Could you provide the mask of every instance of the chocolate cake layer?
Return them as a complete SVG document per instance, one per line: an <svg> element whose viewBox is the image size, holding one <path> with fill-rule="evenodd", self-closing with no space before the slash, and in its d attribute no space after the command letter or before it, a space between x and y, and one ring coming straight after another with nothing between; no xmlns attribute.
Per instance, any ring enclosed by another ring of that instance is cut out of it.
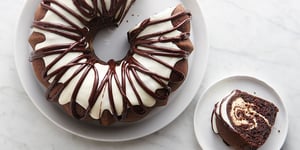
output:
<svg viewBox="0 0 300 150"><path fill-rule="evenodd" d="M274 104L268 101L258 97L239 90L233 90L231 94L226 97L221 101L216 104L212 116L212 123L213 131L217 134L229 145L237 149L245 150L252 149L256 149L263 145L268 138L270 134L275 121L278 109Z"/></svg>

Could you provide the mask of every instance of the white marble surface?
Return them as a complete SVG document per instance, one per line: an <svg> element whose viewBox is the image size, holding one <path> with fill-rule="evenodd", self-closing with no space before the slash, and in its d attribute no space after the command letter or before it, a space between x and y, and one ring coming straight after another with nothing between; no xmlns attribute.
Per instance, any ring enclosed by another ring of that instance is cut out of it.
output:
<svg viewBox="0 0 300 150"><path fill-rule="evenodd" d="M201 6L205 14L205 18L207 23L211 49L206 74L199 92L200 93L210 85L216 81L226 76L240 74L245 74L258 77L270 83L279 92L287 107L289 114L289 132L285 143L282 149L287 150L296 150L300 139L300 111L299 107L300 87L300 15L300 0L200 0ZM0 149L15 150L41 150L82 149L87 150L98 149L129 150L152 149L160 150L171 149L201 149L196 140L193 130L193 115L197 99L193 101L186 111L167 127L151 135L144 138L132 141L119 143L109 143L89 141L70 134L57 127L49 121L36 109L27 96L20 84L16 71L13 54L14 48L13 41L15 36L14 32L16 28L17 18L22 8L24 0L3 0L0 4L0 42L1 46L0 55L0 64L2 67L0 77Z"/></svg>

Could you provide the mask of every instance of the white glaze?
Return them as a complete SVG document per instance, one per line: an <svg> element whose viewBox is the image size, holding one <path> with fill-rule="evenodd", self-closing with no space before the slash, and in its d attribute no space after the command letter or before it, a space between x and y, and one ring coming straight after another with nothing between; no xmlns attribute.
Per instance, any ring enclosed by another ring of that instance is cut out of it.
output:
<svg viewBox="0 0 300 150"><path fill-rule="evenodd" d="M105 2L106 9L109 11L111 7L111 0L104 0Z"/></svg>
<svg viewBox="0 0 300 150"><path fill-rule="evenodd" d="M217 118L216 113L215 111L212 115L211 121L212 125L212 129L214 133L218 134L219 133L218 130L216 123L216 116ZM216 104L219 105L219 102ZM217 109L214 110L217 111Z"/></svg>
<svg viewBox="0 0 300 150"><path fill-rule="evenodd" d="M227 124L233 129L234 129L230 121L230 117L229 119L227 110L228 104L228 102L231 100L232 96L236 94L236 91L232 91L234 92L231 92L229 96L228 96L224 99L222 101L219 108L220 110L220 114L223 119L226 123Z"/></svg>
<svg viewBox="0 0 300 150"><path fill-rule="evenodd" d="M162 76L167 77L169 77L172 70L159 63L155 61L135 54L133 57L140 62L150 70L156 70L152 72L159 72ZM154 33L170 30L174 28L171 22L172 21L167 21L162 23L151 25L152 26L148 26L137 36L139 37ZM159 20L163 18L167 18L171 16L173 11L176 8L174 7L170 8L169 8L162 12L157 14L150 17L150 21L152 21ZM154 56L162 61L172 66L174 66L178 61L182 59L183 58L174 58L176 57L170 58L172 57ZM177 45L171 42L167 42L165 43L158 43L152 44L160 47L171 48L174 50L180 50L177 46ZM163 35L163 36L168 37L173 37L177 36L181 34L181 32L177 30L175 30L171 32ZM149 48L138 46L139 51L140 50L154 50ZM134 29L139 28L141 24L140 22ZM154 37L153 40L158 40L159 37Z"/></svg>
<svg viewBox="0 0 300 150"><path fill-rule="evenodd" d="M87 109L89 105L88 100L90 96L94 82L95 73L92 68L88 73L82 84L76 97L76 102L84 108ZM104 111L107 110L113 113L109 100L108 91L108 85L106 84L97 99L95 105L91 108L90 116L95 119L99 119ZM159 74L164 77L169 78L172 70L153 60L134 54L133 57L147 69ZM76 42L62 36L58 35L34 28L33 31L41 33L45 35L46 40L36 45L36 49L38 49L53 45L58 43L63 44L73 43ZM72 95L79 80L83 73L88 68L85 68L75 76L62 92L59 98L59 104L63 105L69 103L71 100ZM119 79L113 79L112 86L112 90L114 102L114 106L118 116L121 115L123 111L123 102L121 93L116 84L115 80L121 81L121 66L116 66L116 72ZM156 100L151 96L139 85L131 72L129 74L133 80L133 85L137 90L142 101L143 105L150 107L156 104ZM145 30L140 33L139 37L157 32L169 30L174 28L170 20L159 24L148 26ZM74 59L83 54L81 53L68 53L61 59L49 70L48 74L64 66ZM139 78L145 83L147 83L148 88L155 92L157 89L162 88L158 83L148 76L138 71ZM41 21L50 22L58 24L68 25L68 23L49 10ZM126 77L126 93L129 100L132 105L140 105L136 95L134 94L132 86L129 84L129 80ZM67 16L72 22L82 28L82 23L70 14L59 7L53 4L54 9ZM174 58L162 56L153 56L157 58L168 65L173 66L183 58ZM170 17L174 9L174 7L150 17L150 20L166 18ZM72 76L79 67L80 66L75 66L68 69L59 82L64 83ZM96 70L99 75L100 82L102 79L108 70L108 65L95 64ZM156 43L155 45L160 47L171 48L175 50L180 50L174 43L171 42L167 43ZM70 0L61 2L66 6L83 17L72 2ZM51 55L43 58L46 65L47 66L60 55ZM180 35L182 33L176 30L164 35L166 37L172 37ZM111 6L110 0L105 0L106 9L109 10ZM139 46L138 49L143 50L154 50ZM101 3L98 2L100 11L102 11ZM126 5L128 8L131 2L132 1L128 1ZM87 60L82 60L79 62L84 62ZM53 77L50 81L48 82L53 82ZM89 5L93 5L90 2ZM160 37L154 37L157 39Z"/></svg>
<svg viewBox="0 0 300 150"><path fill-rule="evenodd" d="M48 39L43 42L39 43L35 46L35 48L37 51L42 48L45 47L56 44L56 43L67 44L74 43L75 41L58 35L42 30L35 28L33 28L33 32L43 33L42 34L46 37L44 38ZM48 58L43 58L46 59ZM46 61L48 60L43 60Z"/></svg>
<svg viewBox="0 0 300 150"><path fill-rule="evenodd" d="M148 26L137 36L140 37L146 35L150 33L157 33L162 31L166 31L170 30L174 28L171 21L168 21L157 24L151 25L152 26ZM150 21L154 21L159 20L163 18L167 18L171 16L175 8L176 7L171 7L162 12L157 14L150 17ZM164 36L169 37L173 37L178 36L181 32L176 30L174 31L169 33L164 35ZM137 28L140 26L136 27Z"/></svg>
<svg viewBox="0 0 300 150"><path fill-rule="evenodd" d="M216 116L220 116L226 123L227 124L234 130L233 126L231 124L229 119L227 115L227 104L228 102L235 93L237 91L234 91L229 94L231 95L229 95L224 99L220 102L218 102L216 108L215 107L215 112L212 117L212 123L213 131L216 133L218 133L218 130L216 124Z"/></svg>

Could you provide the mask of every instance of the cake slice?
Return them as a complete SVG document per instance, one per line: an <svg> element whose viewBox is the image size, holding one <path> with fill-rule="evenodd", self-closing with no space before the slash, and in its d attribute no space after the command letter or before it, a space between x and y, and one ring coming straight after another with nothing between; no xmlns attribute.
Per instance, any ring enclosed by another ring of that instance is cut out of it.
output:
<svg viewBox="0 0 300 150"><path fill-rule="evenodd" d="M221 101L215 104L215 107L212 114L212 128L214 132L220 136L227 145L231 146L235 149L242 150L253 150L257 149L265 143L271 132L272 126L274 125L278 109L274 104L263 99L239 90L233 90L230 94Z"/></svg>

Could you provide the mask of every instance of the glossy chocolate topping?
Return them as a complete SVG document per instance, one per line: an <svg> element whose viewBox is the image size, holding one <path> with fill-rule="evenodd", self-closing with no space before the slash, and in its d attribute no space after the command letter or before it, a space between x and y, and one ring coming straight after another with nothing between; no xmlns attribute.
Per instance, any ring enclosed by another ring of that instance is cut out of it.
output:
<svg viewBox="0 0 300 150"><path fill-rule="evenodd" d="M179 36L168 37L162 36L177 30L185 23L190 21L190 13L184 11L174 14L169 17L155 20L147 19L141 23L139 27L128 33L128 38L131 48L125 58L119 61L109 60L108 62L104 62L97 57L90 46L94 37L98 31L111 26L117 26L123 19L129 6L127 0L110 0L111 9L107 9L105 0L92 0L92 7L84 1L78 0L73 0L73 2L80 13L80 15L73 10L65 6L57 0L42 0L41 7L46 10L54 13L71 26L38 20L35 20L33 24L34 28L56 34L69 39L77 41L69 44L57 44L37 49L31 53L31 62L52 55L58 55L53 61L42 70L44 80L50 83L48 87L46 95L48 100L57 102L62 92L79 73L82 73L78 81L72 94L70 103L72 116L78 119L83 119L87 118L96 102L98 98L104 90L108 91L109 102L112 113L116 119L121 120L126 114L126 110L130 109L134 111L138 114L143 114L146 107L143 103L134 82L135 82L148 94L157 100L167 100L171 90L169 84L171 82L179 82L184 80L185 75L170 65L154 56L173 57L185 59L191 52L183 49L175 49L158 45L155 43L179 42L189 38L189 32L182 32ZM77 112L76 105L77 105L76 98L85 79L90 72L94 73L93 86L89 97L87 97L88 101L88 106L83 116ZM154 61L172 70L172 74L176 74L177 78L173 79L162 76L158 73L151 71L140 63L133 55L138 55ZM156 32L139 36L142 31L149 26L165 22L169 22L184 16L188 16L182 22L171 29L161 32ZM83 53L65 65L51 72L49 70L69 53ZM113 83L119 89L123 102L123 111L121 115L117 112L115 104L113 89ZM146 75L159 84L161 88L154 91L147 87L147 83L144 83L139 74ZM126 93L126 90L130 84L139 103L139 106L132 105ZM56 5L80 21L84 27L80 27L71 20L63 13L52 8L52 5ZM109 68L103 77L100 77L94 64L100 64L109 66ZM73 74L63 83L60 82L65 73L73 66L79 66ZM117 75L116 67L121 66L121 75ZM148 50L140 50L139 46L150 49ZM159 37L157 40L153 37Z"/></svg>

